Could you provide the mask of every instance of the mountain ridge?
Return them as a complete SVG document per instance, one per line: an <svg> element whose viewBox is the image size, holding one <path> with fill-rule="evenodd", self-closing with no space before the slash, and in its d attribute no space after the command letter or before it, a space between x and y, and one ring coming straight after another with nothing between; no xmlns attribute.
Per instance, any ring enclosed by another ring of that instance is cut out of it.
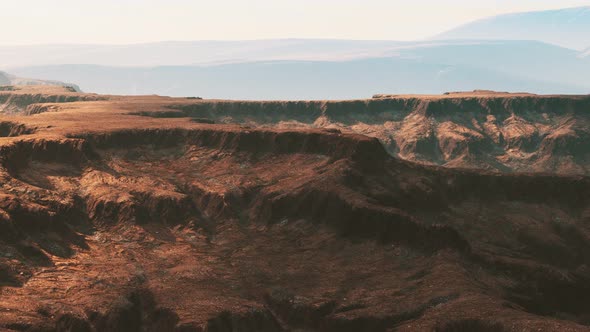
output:
<svg viewBox="0 0 590 332"><path fill-rule="evenodd" d="M432 39L507 39L537 40L546 42L579 51L590 44L590 10L590 6L583 6L561 9L514 13L504 14L485 18L464 24L460 26L434 36Z"/></svg>
<svg viewBox="0 0 590 332"><path fill-rule="evenodd" d="M590 90L590 83L584 78L590 76L590 58L580 56L579 52L537 41L468 40L461 41L385 42L374 42L375 47L361 52L365 41L353 47L356 51L351 54L348 41L332 41L332 46L323 46L324 41L291 40L287 41L261 41L237 43L230 42L204 53L186 43L189 47L186 53L184 47L173 47L174 52L165 50L165 46L144 45L139 48L131 48L118 64L124 64L136 58L142 58L132 66L105 66L116 53L93 61L78 59L82 64L63 64L39 66L11 67L10 71L18 76L77 83L83 90L99 93L128 95L151 94L178 96L196 95L211 98L252 99L337 99L364 98L380 92L436 94L454 90L472 90L476 89L522 91L545 94L586 93ZM153 65L158 58L160 62L178 65ZM135 56L138 54L152 54L152 58ZM30 52L35 56L46 52ZM309 82L312 75L318 82ZM238 44L245 45L241 52ZM0 64L3 55L0 48ZM272 47L269 52L265 45Z"/></svg>

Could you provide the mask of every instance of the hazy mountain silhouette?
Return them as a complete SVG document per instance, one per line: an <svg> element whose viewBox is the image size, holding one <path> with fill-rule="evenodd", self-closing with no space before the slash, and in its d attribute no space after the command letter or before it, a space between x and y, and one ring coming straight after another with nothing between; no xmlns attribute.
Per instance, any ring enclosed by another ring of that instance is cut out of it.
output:
<svg viewBox="0 0 590 332"><path fill-rule="evenodd" d="M436 36L435 39L470 39L537 40L573 49L580 50L590 45L590 6L586 7L570 8L555 10L516 13L496 16L469 23Z"/></svg>
<svg viewBox="0 0 590 332"><path fill-rule="evenodd" d="M471 23L440 35L436 39L412 42L311 39L284 39L272 40L168 42L126 45L52 45L0 47L0 68L18 76L77 83L84 91L115 94L157 94L177 96L196 95L215 98L274 99L329 99L364 97L377 93L438 93L456 90L488 89L506 91L526 91L536 93L560 93L585 94L590 92L590 49L586 49L590 43L590 7L502 15Z"/></svg>
<svg viewBox="0 0 590 332"><path fill-rule="evenodd" d="M77 85L53 80L44 80L18 77L14 75L4 72L0 71L0 86L15 85L48 85L63 86L72 88L77 91L79 91L79 87Z"/></svg>
<svg viewBox="0 0 590 332"><path fill-rule="evenodd" d="M332 99L365 98L375 93L441 93L446 91L469 90L474 88L507 91L530 91L540 93L584 93L590 89L579 86L528 79L483 68L426 63L418 60L393 58L383 58L336 62L314 62L292 61L262 62L201 67L191 66L172 66L148 68L108 67L89 65L67 65L24 68L17 73L43 77L58 77L64 80L78 82L83 90L108 94L157 94L175 96L200 96L210 98L249 99Z"/></svg>
<svg viewBox="0 0 590 332"><path fill-rule="evenodd" d="M252 61L283 60L309 60L336 61L387 56L395 53L395 49L413 43L390 41L371 41L312 39L279 39L275 40L227 41L205 41L169 42L123 45L47 45L25 46L0 46L0 66L6 67L64 64L92 64L108 66L151 66L174 65L193 65L237 63Z"/></svg>

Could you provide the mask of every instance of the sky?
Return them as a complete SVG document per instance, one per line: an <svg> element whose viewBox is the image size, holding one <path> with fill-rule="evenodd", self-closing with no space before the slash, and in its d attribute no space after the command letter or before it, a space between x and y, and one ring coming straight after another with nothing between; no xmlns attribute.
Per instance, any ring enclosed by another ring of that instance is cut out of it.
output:
<svg viewBox="0 0 590 332"><path fill-rule="evenodd" d="M323 38L381 40L416 40L429 37L467 22L488 16L505 13L582 6L590 6L590 0L476 0L250 0L217 0L213 1L187 0L20 0L16 1L2 1L0 8L0 45L59 44L118 44L181 40L239 40L289 38Z"/></svg>

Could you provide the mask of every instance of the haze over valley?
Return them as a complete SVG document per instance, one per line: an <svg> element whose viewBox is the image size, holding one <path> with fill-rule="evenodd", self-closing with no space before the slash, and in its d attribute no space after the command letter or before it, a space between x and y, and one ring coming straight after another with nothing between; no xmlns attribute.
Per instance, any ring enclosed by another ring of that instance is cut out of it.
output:
<svg viewBox="0 0 590 332"><path fill-rule="evenodd" d="M412 42L309 39L284 39L272 40L172 42L120 45L70 45L0 46L0 65L8 72L18 76L75 83L87 92L128 95L156 94L174 96L200 96L209 98L242 99L341 99L364 98L377 93L442 93L450 91L482 89L515 92L524 91L543 94L584 94L590 92L590 58L585 50L590 44L588 30L590 6L563 10L502 15L471 23L429 39ZM546 26L548 30L539 29L538 25ZM569 36L560 41L556 36Z"/></svg>

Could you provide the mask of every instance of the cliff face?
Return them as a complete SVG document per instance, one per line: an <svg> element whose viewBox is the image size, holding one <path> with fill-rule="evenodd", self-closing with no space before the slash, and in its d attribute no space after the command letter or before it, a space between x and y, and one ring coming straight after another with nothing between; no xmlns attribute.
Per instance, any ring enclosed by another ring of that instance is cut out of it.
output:
<svg viewBox="0 0 590 332"><path fill-rule="evenodd" d="M312 128L333 128L348 132L354 132L378 138L392 155L410 161L456 168L479 168L504 172L547 172L565 174L590 174L590 97L578 97L519 95L450 95L443 97L384 96L372 100L331 102L239 102L205 101L189 105L175 105L179 112L140 113L159 117L186 116L211 120L221 123L245 123L255 126L268 126Z"/></svg>
<svg viewBox="0 0 590 332"><path fill-rule="evenodd" d="M0 131L0 328L16 331L356 331L454 331L461 329L480 331L545 330L588 331L590 266L590 178L582 175L507 174L429 166L393 158L377 139L328 125L310 128L320 118L344 124L356 121L358 105L407 107L406 115L392 120L401 121L412 116L443 117L435 106L422 105L420 99L327 103L241 103L183 100L155 97L104 97L108 100L43 105L53 110L1 117ZM240 125L218 123L239 120ZM400 112L375 111L392 115Z"/></svg>

